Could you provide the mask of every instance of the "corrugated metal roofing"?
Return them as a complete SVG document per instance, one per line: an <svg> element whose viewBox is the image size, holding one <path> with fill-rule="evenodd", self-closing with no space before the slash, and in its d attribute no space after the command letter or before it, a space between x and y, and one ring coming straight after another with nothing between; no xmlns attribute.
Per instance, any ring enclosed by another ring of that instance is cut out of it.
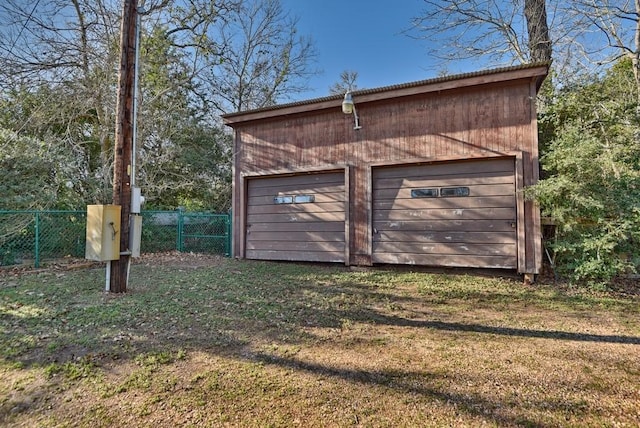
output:
<svg viewBox="0 0 640 428"><path fill-rule="evenodd" d="M548 67L549 63L534 63L515 66L497 68L446 76L394 85L382 87L352 91L352 95L357 96L366 95L415 87L458 80L507 72L530 69L543 66ZM256 109L230 113L222 115L223 118L230 118L248 114L264 112L281 109L344 99L344 94L338 94L329 96L270 106Z"/></svg>

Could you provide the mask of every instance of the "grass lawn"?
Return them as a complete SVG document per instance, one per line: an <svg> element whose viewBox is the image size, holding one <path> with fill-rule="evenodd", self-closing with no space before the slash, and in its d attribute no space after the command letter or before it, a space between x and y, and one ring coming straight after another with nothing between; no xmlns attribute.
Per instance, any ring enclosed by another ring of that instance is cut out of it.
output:
<svg viewBox="0 0 640 428"><path fill-rule="evenodd" d="M247 261L188 255L174 255L169 258L144 258L132 267L128 293L119 296L104 293L104 268L68 270L52 269L20 274L0 273L0 426L107 427L243 426L272 427L419 426L640 427L640 296L629 294L579 291L542 284L524 286L520 280L382 268L351 270L342 266Z"/></svg>

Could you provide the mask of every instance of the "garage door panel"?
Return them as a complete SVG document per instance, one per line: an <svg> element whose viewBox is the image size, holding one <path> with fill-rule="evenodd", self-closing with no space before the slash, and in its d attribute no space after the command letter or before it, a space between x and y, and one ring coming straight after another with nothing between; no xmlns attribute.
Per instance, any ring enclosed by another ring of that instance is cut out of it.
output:
<svg viewBox="0 0 640 428"><path fill-rule="evenodd" d="M280 192L274 193L272 190L268 195L252 197L248 199L248 206L273 205L275 197L288 195L295 196L308 194L309 192L298 191ZM344 191L324 193L319 193L316 189L313 192L316 203L344 202L345 198Z"/></svg>
<svg viewBox="0 0 640 428"><path fill-rule="evenodd" d="M513 221L509 220L498 220L492 219L490 220L476 220L472 221L462 220L431 220L427 222L420 220L398 221L377 221L374 226L374 229L379 231L384 230L419 231L483 231L508 232L513 233L514 228Z"/></svg>
<svg viewBox="0 0 640 428"><path fill-rule="evenodd" d="M254 189L252 185L250 198L260 196L267 196L272 198L276 196L309 194L310 193L319 194L344 193L344 185L304 186L290 185L292 186L267 186Z"/></svg>
<svg viewBox="0 0 640 428"><path fill-rule="evenodd" d="M371 260L375 263L402 264L411 264L429 266L460 267L483 268L517 269L517 265L513 257L509 256L504 257L500 256L472 255L453 257L448 255L415 254L403 253L374 253Z"/></svg>
<svg viewBox="0 0 640 428"><path fill-rule="evenodd" d="M507 219L516 219L516 208L475 208L467 209L461 208L459 209L416 209L412 210L408 209L398 210L378 210L374 212L374 221L380 220L385 221L391 220L396 221L421 219L422 220L434 220L459 219L472 220Z"/></svg>
<svg viewBox="0 0 640 428"><path fill-rule="evenodd" d="M247 233L250 234L264 232L278 232L280 236L287 236L288 233L303 232L307 231L312 232L316 231L329 233L332 232L344 232L345 228L343 221L327 222L320 221L314 222L310 221L308 222L301 222L265 223L260 222L247 224Z"/></svg>
<svg viewBox="0 0 640 428"><path fill-rule="evenodd" d="M247 223L286 223L299 222L303 223L310 222L319 222L344 221L344 213L340 212L336 212L324 213L321 212L317 213L300 213L278 214L257 214L247 215Z"/></svg>
<svg viewBox="0 0 640 428"><path fill-rule="evenodd" d="M250 180L252 189L255 190L266 187L295 188L301 189L310 188L321 188L333 186L339 188L344 185L344 172L337 173L315 173L294 175L273 177L263 177Z"/></svg>
<svg viewBox="0 0 640 428"><path fill-rule="evenodd" d="M330 241L335 242L344 242L344 227L342 227L342 231L337 231L331 232L323 229L314 231L302 231L296 232L288 230L286 234L275 231L265 231L261 232L252 230L248 231L248 234L251 234L251 242L262 241L267 241L278 242L282 241L287 242L306 242L311 241L322 242L326 242Z"/></svg>
<svg viewBox="0 0 640 428"><path fill-rule="evenodd" d="M321 241L301 241L297 242L291 241L252 241L247 244L247 250L272 250L277 251L326 252L338 252L343 251L343 246L341 242Z"/></svg>
<svg viewBox="0 0 640 428"><path fill-rule="evenodd" d="M390 263L469 267L486 267L517 268L517 203L515 191L515 164L512 158L404 166L374 169L372 173L373 182L372 223L373 228L372 245L372 260L377 263ZM468 189L468 195L464 193L459 196L443 196L442 188L463 187ZM412 197L413 189L434 189L433 192L423 192L424 197Z"/></svg>
<svg viewBox="0 0 640 428"><path fill-rule="evenodd" d="M373 242L403 242L432 243L458 243L503 244L515 244L516 240L511 228L506 231L500 232L495 231L489 232L465 232L459 231L455 232L449 231L440 232L428 231L416 231L380 230L374 231Z"/></svg>
<svg viewBox="0 0 640 428"><path fill-rule="evenodd" d="M332 261L343 262L345 251L345 200L344 171L329 173L317 173L278 177L252 178L247 183L247 203L245 257L252 259L306 261ZM307 195L313 198L301 201L296 199L295 195Z"/></svg>
<svg viewBox="0 0 640 428"><path fill-rule="evenodd" d="M476 160L455 162L455 166L452 169L453 162L390 167L379 170L377 176L379 179L392 178L402 178L414 176L423 177L456 175L461 173L471 177L474 174L484 175L488 172L513 174L513 159L492 159L490 160ZM492 164L490 169L485 166L488 161Z"/></svg>
<svg viewBox="0 0 640 428"><path fill-rule="evenodd" d="M438 255L444 254L453 256L462 255L472 255L483 256L487 255L496 256L508 256L515 251L515 243L507 244L474 244L466 242L460 243L419 243L413 242L409 243L405 242L374 242L373 246L374 252L393 253L409 253L425 255L427 254Z"/></svg>
<svg viewBox="0 0 640 428"><path fill-rule="evenodd" d="M285 204L257 205L259 206L250 205L247 209L249 215L258 214L279 214L302 213L322 213L333 212L344 213L344 202L337 202L319 203L315 203Z"/></svg>
<svg viewBox="0 0 640 428"><path fill-rule="evenodd" d="M477 208L483 208L494 207L496 208L515 205L515 195L507 195L505 196L483 197L447 198L424 198L402 199L393 199L375 200L373 204L374 209L379 210L393 210L416 209L428 208L435 209Z"/></svg>
<svg viewBox="0 0 640 428"><path fill-rule="evenodd" d="M246 258L258 260L274 260L297 261L328 262L344 262L344 251L332 252L314 252L308 251L304 252L298 251L283 251L261 250L246 250Z"/></svg>
<svg viewBox="0 0 640 428"><path fill-rule="evenodd" d="M478 185L477 183L470 189L470 193L475 197L500 196L513 195L514 183L511 182L503 184ZM425 185L423 186L417 186L413 188L403 188L399 189L395 188L387 189L378 189L374 191L373 196L374 201L388 199L412 199L411 193L413 189L428 188L431 186ZM456 184L447 184L443 187L456 186L460 186L465 184L465 180L460 179Z"/></svg>
<svg viewBox="0 0 640 428"><path fill-rule="evenodd" d="M459 186L466 185L471 182L476 185L514 184L514 180L512 176L508 176L501 172L488 172L487 174L481 175L464 177L456 176L450 176L430 179L422 177L409 177L377 180L376 189L394 189L409 188Z"/></svg>

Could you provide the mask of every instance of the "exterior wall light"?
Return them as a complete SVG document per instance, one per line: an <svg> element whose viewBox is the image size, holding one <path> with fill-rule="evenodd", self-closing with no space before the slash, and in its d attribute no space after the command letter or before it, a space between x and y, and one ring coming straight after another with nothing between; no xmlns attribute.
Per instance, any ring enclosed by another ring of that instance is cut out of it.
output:
<svg viewBox="0 0 640 428"><path fill-rule="evenodd" d="M353 112L355 122L354 129L357 130L361 129L361 126L359 124L359 118L357 114L356 108L354 103L350 92L346 92L344 99L342 103L342 112L345 114L352 114Z"/></svg>

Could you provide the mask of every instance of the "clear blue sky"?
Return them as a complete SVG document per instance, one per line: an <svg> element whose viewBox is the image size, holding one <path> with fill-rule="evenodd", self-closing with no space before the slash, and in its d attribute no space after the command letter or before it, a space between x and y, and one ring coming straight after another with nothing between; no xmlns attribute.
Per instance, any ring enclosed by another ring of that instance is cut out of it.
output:
<svg viewBox="0 0 640 428"><path fill-rule="evenodd" d="M300 34L309 35L313 38L318 54L317 66L322 73L310 80L311 91L295 95L295 100L300 100L327 96L331 85L339 80L340 73L344 70L358 71L358 89L373 88L421 80L437 77L439 69L437 61L428 58L426 41L413 39L401 33L411 26L411 19L419 15L425 8L424 1L418 0L281 0L283 8L299 18L298 27ZM471 70L461 70L447 69L451 73L465 72Z"/></svg>

